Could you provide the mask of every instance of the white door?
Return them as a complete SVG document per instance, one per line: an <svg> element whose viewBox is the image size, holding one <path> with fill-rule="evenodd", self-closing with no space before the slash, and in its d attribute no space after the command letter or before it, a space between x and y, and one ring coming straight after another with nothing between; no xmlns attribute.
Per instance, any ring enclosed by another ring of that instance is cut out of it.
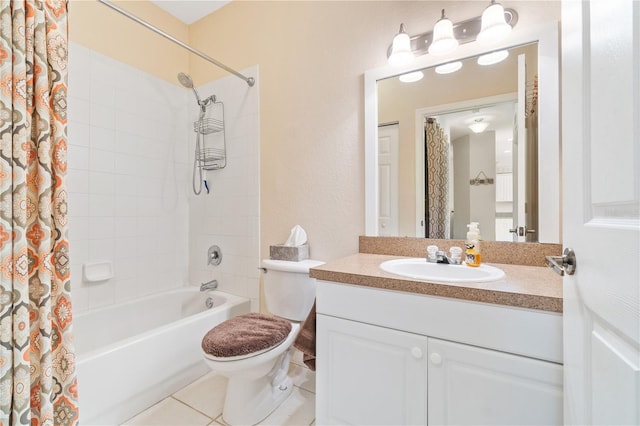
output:
<svg viewBox="0 0 640 426"><path fill-rule="evenodd" d="M565 0L562 4L562 120L563 202L563 244L575 250L577 265L576 274L564 278L565 423L570 424L605 424L609 425L640 424L640 96L640 28L640 2L633 0L594 0L587 2Z"/></svg>
<svg viewBox="0 0 640 426"><path fill-rule="evenodd" d="M317 353L318 381L318 388L328 390L317 394L317 424L362 425L389 425L426 424L427 408L426 388L427 376L426 354L427 350L427 337L324 315L317 315Z"/></svg>
<svg viewBox="0 0 640 426"><path fill-rule="evenodd" d="M507 353L468 345L429 338L428 343L428 424L433 425L554 425L563 425L563 408L562 365Z"/></svg>
<svg viewBox="0 0 640 426"><path fill-rule="evenodd" d="M398 151L399 129L397 124L380 126L378 130L378 157L379 199L378 230L378 236L398 236Z"/></svg>
<svg viewBox="0 0 640 426"><path fill-rule="evenodd" d="M512 166L513 186L513 226L511 230L514 242L526 242L526 231L524 228L526 224L525 210L526 190L526 162L525 158L527 150L526 143L525 104L526 106L526 70L525 55L523 54L518 56L518 100L516 104L516 115L514 118L514 126L512 150L512 154L513 162ZM522 236L518 230L523 227Z"/></svg>

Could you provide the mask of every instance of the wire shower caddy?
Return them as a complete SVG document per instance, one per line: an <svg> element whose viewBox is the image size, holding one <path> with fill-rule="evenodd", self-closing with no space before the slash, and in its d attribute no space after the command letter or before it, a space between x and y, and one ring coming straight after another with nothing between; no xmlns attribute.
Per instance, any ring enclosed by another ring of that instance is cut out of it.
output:
<svg viewBox="0 0 640 426"><path fill-rule="evenodd" d="M200 118L193 123L193 128L201 142L196 147L196 163L201 170L217 170L226 167L226 137L224 115L224 103L217 101L214 96L213 102L205 104L202 108Z"/></svg>

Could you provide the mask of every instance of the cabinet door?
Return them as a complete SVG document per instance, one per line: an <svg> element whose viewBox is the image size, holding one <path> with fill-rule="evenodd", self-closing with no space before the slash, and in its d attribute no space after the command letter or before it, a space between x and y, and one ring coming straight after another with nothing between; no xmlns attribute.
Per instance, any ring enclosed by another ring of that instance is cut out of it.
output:
<svg viewBox="0 0 640 426"><path fill-rule="evenodd" d="M317 424L387 425L426 424L426 390L427 376L426 369L427 337L323 315L317 315Z"/></svg>
<svg viewBox="0 0 640 426"><path fill-rule="evenodd" d="M563 421L563 399L562 365L492 350L429 338L429 375L428 382L429 424L434 425L454 424L459 425L478 425L482 424L501 425L520 425L525 424L548 425L561 425Z"/></svg>

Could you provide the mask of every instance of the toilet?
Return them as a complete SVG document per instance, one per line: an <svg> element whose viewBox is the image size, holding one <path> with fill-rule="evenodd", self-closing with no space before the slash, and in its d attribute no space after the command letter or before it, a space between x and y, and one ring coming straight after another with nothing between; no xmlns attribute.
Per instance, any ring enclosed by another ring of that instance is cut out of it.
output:
<svg viewBox="0 0 640 426"><path fill-rule="evenodd" d="M309 259L297 262L266 259L262 261L265 304L271 315L253 313L232 318L213 328L204 336L202 344L204 358L211 369L227 378L228 382L223 411L223 420L231 425L256 425L272 412L291 394L293 387L291 378L287 375L294 342L301 325L308 315L315 301L316 289L315 279L309 277L309 269L325 263Z"/></svg>

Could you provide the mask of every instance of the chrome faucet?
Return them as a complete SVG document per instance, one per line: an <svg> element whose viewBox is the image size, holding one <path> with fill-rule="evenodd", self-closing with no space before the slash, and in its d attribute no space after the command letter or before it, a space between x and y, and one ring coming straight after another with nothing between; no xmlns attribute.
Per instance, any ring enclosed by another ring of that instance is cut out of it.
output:
<svg viewBox="0 0 640 426"><path fill-rule="evenodd" d="M217 288L218 287L218 283L216 279L214 279L212 280L207 282L200 285L200 291L204 291L213 290Z"/></svg>
<svg viewBox="0 0 640 426"><path fill-rule="evenodd" d="M452 263L448 257L446 255L444 251L440 251L440 250L436 252L436 263L443 264L448 264Z"/></svg>

